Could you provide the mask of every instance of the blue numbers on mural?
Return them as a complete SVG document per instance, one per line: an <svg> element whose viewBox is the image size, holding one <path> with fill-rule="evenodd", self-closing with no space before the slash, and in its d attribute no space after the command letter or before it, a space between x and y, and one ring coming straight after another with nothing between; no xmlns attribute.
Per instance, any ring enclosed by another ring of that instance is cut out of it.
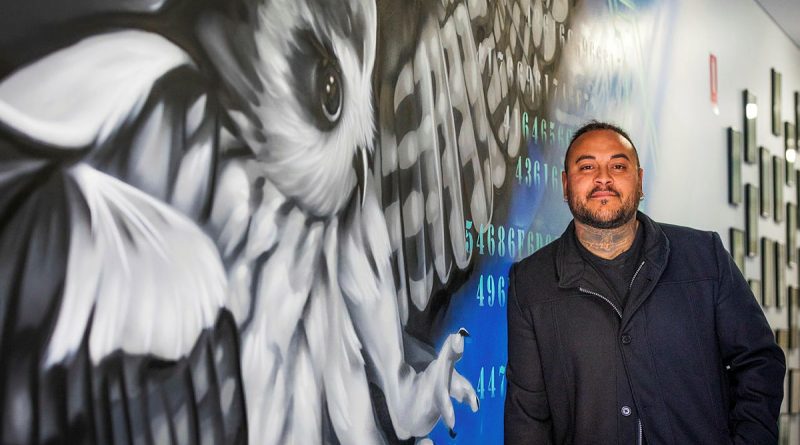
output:
<svg viewBox="0 0 800 445"><path fill-rule="evenodd" d="M522 134L525 141L530 141L539 144L547 144L557 147L565 151L574 130L573 128L559 122L545 119L535 115L531 118L527 112L523 112L521 119Z"/></svg>
<svg viewBox="0 0 800 445"><path fill-rule="evenodd" d="M546 189L561 192L560 175L560 167L556 165L550 164L529 158L525 156L517 157L515 176L519 184L529 187L539 187L544 186Z"/></svg>
<svg viewBox="0 0 800 445"><path fill-rule="evenodd" d="M530 157L519 157L517 161L516 173L516 177L519 183L530 187L532 183L532 178L531 167L532 165Z"/></svg>
<svg viewBox="0 0 800 445"><path fill-rule="evenodd" d="M550 234L546 234L539 232L527 231L521 228L490 224L486 225L482 224L476 227L473 221L465 220L465 247L468 254L476 250L479 255L506 257L513 259L519 259L529 255L550 242L554 237Z"/></svg>
<svg viewBox="0 0 800 445"><path fill-rule="evenodd" d="M498 394L502 399L505 395L505 387L506 383L505 378L505 366L501 365L500 366L482 367L480 369L476 390L480 399L485 399L488 393L489 398L495 398Z"/></svg>
<svg viewBox="0 0 800 445"><path fill-rule="evenodd" d="M505 277L503 276L496 277L490 274L480 274L478 286L476 293L476 298L478 301L478 306L482 307L485 306L492 307L496 304L500 307L504 307L506 303L506 286Z"/></svg>

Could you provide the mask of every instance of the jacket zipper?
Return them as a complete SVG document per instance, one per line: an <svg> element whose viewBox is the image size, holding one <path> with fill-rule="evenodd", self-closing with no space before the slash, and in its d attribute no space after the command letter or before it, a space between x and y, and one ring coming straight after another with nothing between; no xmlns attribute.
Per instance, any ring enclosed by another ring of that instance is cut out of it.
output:
<svg viewBox="0 0 800 445"><path fill-rule="evenodd" d="M579 291L583 293L595 296L600 298L610 305L614 310L616 312L620 319L622 318L622 312L614 305L612 301L600 294L596 292L586 289L582 287L579 287Z"/></svg>
<svg viewBox="0 0 800 445"><path fill-rule="evenodd" d="M629 290L631 289L635 279L643 267L645 263L643 260L635 272L630 282L629 286Z"/></svg>
<svg viewBox="0 0 800 445"><path fill-rule="evenodd" d="M614 305L612 301L597 292L589 290L583 287L579 287L579 291L583 293L595 296L600 298L611 306L620 318L622 318L622 314L621 310ZM629 290L631 289L634 282L636 278L642 269L646 261L642 261L635 272L629 284Z"/></svg>
<svg viewBox="0 0 800 445"><path fill-rule="evenodd" d="M639 433L636 437L636 445L640 445L644 442L643 437L644 435L642 431L642 419L637 417L636 422L636 426ZM633 282L636 278L636 275L639 275L639 271L641 271L644 266L644 261L641 262L643 263L639 265L639 267L633 275L633 278L631 278L631 284L628 285L628 291L633 287Z"/></svg>
<svg viewBox="0 0 800 445"><path fill-rule="evenodd" d="M643 429L642 425L641 418L637 418L637 445L643 445ZM645 263L643 260L637 269L634 274L629 285L629 292L635 280L635 279L643 267Z"/></svg>
<svg viewBox="0 0 800 445"><path fill-rule="evenodd" d="M637 445L642 445L643 443L643 430L641 420L640 418L637 418L638 435L637 438Z"/></svg>

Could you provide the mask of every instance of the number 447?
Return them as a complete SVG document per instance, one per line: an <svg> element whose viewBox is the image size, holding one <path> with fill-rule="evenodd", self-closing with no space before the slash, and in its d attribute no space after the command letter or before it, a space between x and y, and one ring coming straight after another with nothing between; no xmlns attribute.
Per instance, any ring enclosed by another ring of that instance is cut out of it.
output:
<svg viewBox="0 0 800 445"><path fill-rule="evenodd" d="M495 385L495 368L493 365L489 371L488 381L486 381L485 375L486 371L486 367L481 367L478 381L476 389L480 399L484 399L487 392L488 392L490 398L494 398L496 390L499 389L501 398L505 396L505 366L501 365L497 370L499 385L497 388Z"/></svg>

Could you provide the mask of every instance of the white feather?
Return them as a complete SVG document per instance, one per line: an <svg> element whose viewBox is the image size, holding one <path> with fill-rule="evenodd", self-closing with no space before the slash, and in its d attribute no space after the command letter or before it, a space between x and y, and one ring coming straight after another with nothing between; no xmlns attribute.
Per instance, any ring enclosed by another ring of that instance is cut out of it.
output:
<svg viewBox="0 0 800 445"><path fill-rule="evenodd" d="M209 137L198 141L187 150L181 160L174 184L170 203L185 214L196 218L200 216L205 204L205 198L208 191L211 187L209 183L213 173L213 163L214 149L213 142Z"/></svg>
<svg viewBox="0 0 800 445"><path fill-rule="evenodd" d="M120 349L132 354L152 354L160 358L174 360L189 353L202 329L212 326L220 308L225 305L226 279L216 247L192 221L161 202L122 182L82 163L68 170L78 188L70 190L71 237L64 295L57 323L47 354L47 363L51 365L67 358L78 348L87 328L91 329L89 347L92 360L97 363L110 353ZM87 326L93 307L92 327Z"/></svg>
<svg viewBox="0 0 800 445"><path fill-rule="evenodd" d="M127 119L141 107L154 81L171 69L192 63L187 54L161 36L142 31L126 30L87 38L73 45L45 57L15 72L0 84L0 120L18 131L48 145L66 148L81 148L103 141Z"/></svg>
<svg viewBox="0 0 800 445"><path fill-rule="evenodd" d="M167 199L166 192L168 188L170 163L170 151L164 148L170 146L173 136L173 129L170 125L166 125L165 108L163 103L158 103L147 116L131 143L130 152L130 160L126 177L135 179L135 186L151 195L163 200Z"/></svg>

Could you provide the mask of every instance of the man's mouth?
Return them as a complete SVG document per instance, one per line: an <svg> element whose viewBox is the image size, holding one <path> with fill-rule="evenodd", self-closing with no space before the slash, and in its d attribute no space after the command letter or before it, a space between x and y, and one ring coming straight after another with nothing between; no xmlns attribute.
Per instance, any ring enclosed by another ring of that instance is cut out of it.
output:
<svg viewBox="0 0 800 445"><path fill-rule="evenodd" d="M600 199L619 196L617 192L610 190L596 190L598 191L594 191L590 194L590 198L596 199Z"/></svg>

